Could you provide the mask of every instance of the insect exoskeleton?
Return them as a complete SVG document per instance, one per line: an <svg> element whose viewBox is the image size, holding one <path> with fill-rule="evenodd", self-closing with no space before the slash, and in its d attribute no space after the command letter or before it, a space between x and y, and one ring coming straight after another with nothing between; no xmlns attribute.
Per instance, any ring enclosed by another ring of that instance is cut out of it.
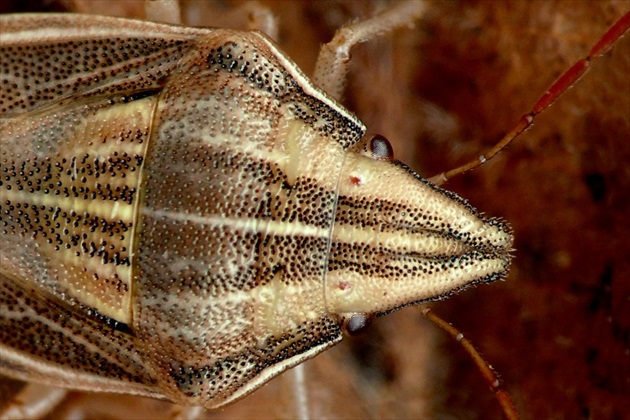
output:
<svg viewBox="0 0 630 420"><path fill-rule="evenodd" d="M429 184L393 158L387 139L366 135L363 124L331 98L314 87L274 43L260 34L174 27L91 17L53 17L3 21L3 44L2 127L2 303L0 314L3 324L0 370L14 378L88 390L105 390L167 398L177 403L219 407L248 393L277 374L340 341L343 330L357 331L373 317L416 302L438 298L476 282L494 280L506 274L512 234L502 221L481 218L466 202ZM5 36L12 24L15 37Z"/></svg>
<svg viewBox="0 0 630 420"><path fill-rule="evenodd" d="M405 165L394 160L385 137L366 138L363 123L310 83L309 79L262 33L212 29L191 29L102 17L74 15L18 15L2 17L2 174L2 275L1 340L2 373L15 378L58 386L163 397L180 404L217 408L248 394L274 376L341 341L343 324L354 326L357 314L384 314L407 305L441 298L472 284L496 280L507 274L512 237L505 223L480 217L465 201L426 182Z"/></svg>

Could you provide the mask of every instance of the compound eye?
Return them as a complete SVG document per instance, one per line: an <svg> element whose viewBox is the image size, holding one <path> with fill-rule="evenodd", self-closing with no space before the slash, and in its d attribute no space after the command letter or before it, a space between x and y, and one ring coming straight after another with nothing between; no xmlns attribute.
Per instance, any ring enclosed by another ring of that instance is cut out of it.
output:
<svg viewBox="0 0 630 420"><path fill-rule="evenodd" d="M383 136L379 134L375 134L371 139L369 143L369 150L371 155L374 159L383 160L393 160L394 156L394 152L392 147L389 141Z"/></svg>
<svg viewBox="0 0 630 420"><path fill-rule="evenodd" d="M368 314L362 313L353 313L349 318L345 318L343 323L343 327L349 335L354 335L359 333L368 327L372 323L373 316Z"/></svg>

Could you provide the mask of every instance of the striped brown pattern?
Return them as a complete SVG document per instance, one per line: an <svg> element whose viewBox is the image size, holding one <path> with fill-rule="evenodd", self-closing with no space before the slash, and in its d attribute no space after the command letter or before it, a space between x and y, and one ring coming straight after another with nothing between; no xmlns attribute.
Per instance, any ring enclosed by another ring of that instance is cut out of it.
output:
<svg viewBox="0 0 630 420"><path fill-rule="evenodd" d="M512 237L504 223L483 219L461 199L429 184L400 163L374 159L365 150L362 123L311 84L297 68L264 35L223 30L199 30L105 18L51 15L13 19L0 47L13 59L2 68L0 103L2 131L2 252L0 319L6 334L0 346L0 372L17 378L70 386L94 390L113 390L167 398L178 403L217 407L248 394L272 377L341 340L343 321L356 312L382 314L412 303L439 298L476 282L495 280L506 274ZM47 342L56 333L55 345L44 348L25 343ZM26 313L29 328L22 331L19 313Z"/></svg>

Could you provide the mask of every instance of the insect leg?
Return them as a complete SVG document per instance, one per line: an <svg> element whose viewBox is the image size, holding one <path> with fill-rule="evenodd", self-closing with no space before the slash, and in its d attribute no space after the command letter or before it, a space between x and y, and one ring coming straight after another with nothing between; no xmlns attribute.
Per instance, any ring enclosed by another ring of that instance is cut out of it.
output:
<svg viewBox="0 0 630 420"><path fill-rule="evenodd" d="M384 34L404 25L410 25L422 15L426 9L426 2L414 1L406 1L402 2L395 2L393 6L365 20L344 27L337 31L331 41L321 47L317 60L313 80L316 85L336 99L340 99L344 90L350 57L350 50L354 45Z"/></svg>
<svg viewBox="0 0 630 420"><path fill-rule="evenodd" d="M245 20L241 26L250 30L258 30L264 33L274 40L278 40L279 34L279 21L269 8L257 2L246 2L234 10L231 14L236 21Z"/></svg>
<svg viewBox="0 0 630 420"><path fill-rule="evenodd" d="M464 349L471 357L498 400L506 418L512 420L519 419L520 417L514 406L512 399L503 387L494 370L488 363L479 353L472 344L460 331L437 315L430 308L422 308L421 313L462 345Z"/></svg>
<svg viewBox="0 0 630 420"><path fill-rule="evenodd" d="M14 395L12 395L11 400L0 408L0 418L5 419L40 418L51 412L66 396L68 390L36 384L27 384ZM17 382L10 379L0 378L0 381L6 381ZM19 384L15 383L13 387L19 387Z"/></svg>
<svg viewBox="0 0 630 420"><path fill-rule="evenodd" d="M182 24L180 5L178 0L145 0L145 15L147 20L165 23Z"/></svg>

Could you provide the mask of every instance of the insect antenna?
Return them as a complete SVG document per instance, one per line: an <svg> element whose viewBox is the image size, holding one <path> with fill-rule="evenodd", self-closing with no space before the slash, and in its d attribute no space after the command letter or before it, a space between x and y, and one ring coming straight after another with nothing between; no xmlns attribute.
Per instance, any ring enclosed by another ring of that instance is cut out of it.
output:
<svg viewBox="0 0 630 420"><path fill-rule="evenodd" d="M490 149L476 158L460 166L429 178L430 182L440 185L453 177L480 166L506 148L511 142L532 125L535 117L556 101L586 73L590 67L592 61L600 57L613 47L616 42L630 29L630 12L628 12L612 25L607 31L591 49L587 55L578 61L558 78L536 102L530 111L522 116L512 128Z"/></svg>

